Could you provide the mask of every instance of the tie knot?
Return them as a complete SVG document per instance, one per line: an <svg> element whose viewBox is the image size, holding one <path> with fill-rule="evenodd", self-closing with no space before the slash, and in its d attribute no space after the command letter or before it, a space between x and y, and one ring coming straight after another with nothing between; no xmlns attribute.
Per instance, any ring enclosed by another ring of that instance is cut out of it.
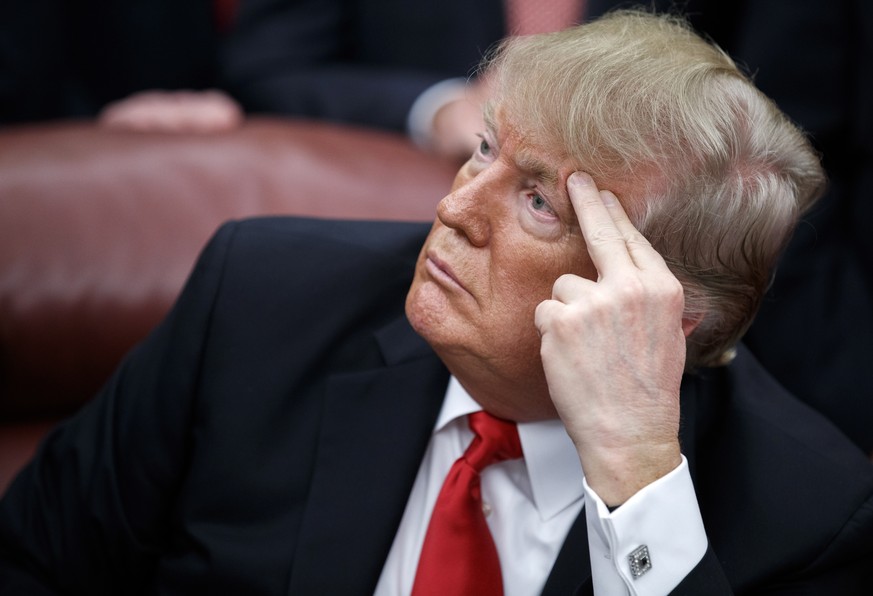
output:
<svg viewBox="0 0 873 596"><path fill-rule="evenodd" d="M516 423L497 418L483 411L473 413L468 416L468 423L475 436L464 455L465 459L477 472L481 472L485 467L504 460L520 458L522 454L521 446Z"/></svg>

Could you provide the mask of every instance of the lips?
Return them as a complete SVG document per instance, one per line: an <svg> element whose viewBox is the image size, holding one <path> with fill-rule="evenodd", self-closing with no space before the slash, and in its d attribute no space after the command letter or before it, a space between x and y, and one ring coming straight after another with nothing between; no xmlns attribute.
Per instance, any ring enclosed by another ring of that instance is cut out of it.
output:
<svg viewBox="0 0 873 596"><path fill-rule="evenodd" d="M426 256L425 266L432 277L446 285L459 289L466 293L470 293L454 274L450 266L444 261L439 258L433 250L428 250Z"/></svg>

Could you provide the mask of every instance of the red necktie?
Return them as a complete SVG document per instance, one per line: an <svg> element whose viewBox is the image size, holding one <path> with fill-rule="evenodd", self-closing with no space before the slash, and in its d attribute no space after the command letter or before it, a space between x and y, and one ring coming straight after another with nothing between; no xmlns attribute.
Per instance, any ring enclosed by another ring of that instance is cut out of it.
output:
<svg viewBox="0 0 873 596"><path fill-rule="evenodd" d="M422 549L412 592L412 596L480 596L503 595L503 589L499 558L484 515L480 484L480 473L486 466L508 459L514 459L523 456L515 423L502 420L481 411L468 415L469 425L475 435L465 453L454 463L445 480L434 507Z"/></svg>
<svg viewBox="0 0 873 596"><path fill-rule="evenodd" d="M509 35L526 35L558 31L580 22L583 16L584 0L506 0L507 31Z"/></svg>

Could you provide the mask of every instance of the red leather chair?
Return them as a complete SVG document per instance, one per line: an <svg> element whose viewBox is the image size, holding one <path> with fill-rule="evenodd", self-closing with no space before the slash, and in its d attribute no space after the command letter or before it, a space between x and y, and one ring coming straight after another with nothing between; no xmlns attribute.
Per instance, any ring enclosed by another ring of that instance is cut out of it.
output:
<svg viewBox="0 0 873 596"><path fill-rule="evenodd" d="M219 224L228 219L267 214L293 214L321 217L433 220L436 204L449 188L456 166L422 153L398 135L319 123L255 118L236 131L211 135L111 132L86 123L60 123L0 130L0 493L32 453L39 439L55 421L73 412L95 393L127 350L162 318L180 289L201 247Z"/></svg>

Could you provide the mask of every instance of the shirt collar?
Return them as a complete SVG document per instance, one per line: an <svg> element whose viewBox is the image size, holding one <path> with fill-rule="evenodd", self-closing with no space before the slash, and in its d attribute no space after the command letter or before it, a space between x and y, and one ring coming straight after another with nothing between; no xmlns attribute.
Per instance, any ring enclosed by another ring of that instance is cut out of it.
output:
<svg viewBox="0 0 873 596"><path fill-rule="evenodd" d="M535 507L544 521L549 519L580 499L584 493L583 482L584 476L576 449L559 419L517 424ZM457 418L482 410L481 406L471 397L456 378L451 376L445 399L435 427L436 433Z"/></svg>

